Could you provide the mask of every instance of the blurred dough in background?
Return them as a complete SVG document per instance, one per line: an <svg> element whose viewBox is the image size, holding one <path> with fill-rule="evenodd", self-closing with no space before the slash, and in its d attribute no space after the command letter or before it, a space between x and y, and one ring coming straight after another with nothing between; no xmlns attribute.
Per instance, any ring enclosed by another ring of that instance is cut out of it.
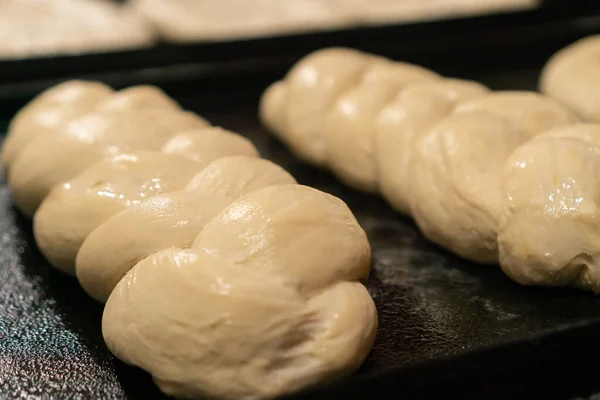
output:
<svg viewBox="0 0 600 400"><path fill-rule="evenodd" d="M256 37L280 34L371 25L380 23L411 22L533 8L540 4L540 0L130 0L134 7L143 15L150 20L167 40L182 42L202 40L223 40L246 37Z"/></svg>
<svg viewBox="0 0 600 400"><path fill-rule="evenodd" d="M168 40L182 42L201 40L225 40L234 38L267 36L294 31L300 31L351 26L353 22L345 7L335 7L334 1L320 0L130 0L134 7L154 24L163 36Z"/></svg>
<svg viewBox="0 0 600 400"><path fill-rule="evenodd" d="M98 51L145 47L154 44L154 34L149 24L128 6L122 6L110 1L102 0L0 0L0 58L21 58L33 56L88 53Z"/></svg>
<svg viewBox="0 0 600 400"><path fill-rule="evenodd" d="M469 16L533 8L540 4L541 0L124 0L121 4L114 0L0 0L0 59L70 54L80 54L116 50L143 48L155 44L154 30L167 41L180 42L222 41L363 26L432 20L462 16Z"/></svg>
<svg viewBox="0 0 600 400"><path fill-rule="evenodd" d="M541 4L541 0L323 0L330 3L338 3L338 6L350 8L352 13L364 24L391 23L429 21L440 19L446 19L454 17L466 17L504 12L523 10L537 7Z"/></svg>

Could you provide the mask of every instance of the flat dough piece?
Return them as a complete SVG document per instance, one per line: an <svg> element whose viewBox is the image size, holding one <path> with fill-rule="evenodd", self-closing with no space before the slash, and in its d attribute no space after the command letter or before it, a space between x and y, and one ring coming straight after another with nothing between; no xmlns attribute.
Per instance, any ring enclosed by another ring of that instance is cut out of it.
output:
<svg viewBox="0 0 600 400"><path fill-rule="evenodd" d="M178 42L201 41L219 41L270 36L318 30L325 30L354 27L364 25L410 22L464 16L487 14L497 12L522 10L539 6L540 0L382 0L224 0L217 1L211 0L132 0L136 9L157 27L161 34L169 40Z"/></svg>
<svg viewBox="0 0 600 400"><path fill-rule="evenodd" d="M153 31L145 20L128 7L118 5L108 1L91 0L3 0L0 3L2 10L0 14L0 58L22 58L60 54L77 54L110 50L146 47L154 44L155 38Z"/></svg>
<svg viewBox="0 0 600 400"><path fill-rule="evenodd" d="M330 1L316 0L222 0L218 2L210 1L178 0L133 0L134 7L160 30L161 34L169 40L177 42L202 41L218 41L274 35L318 29L340 27L351 25L353 20L344 12L345 8L336 8Z"/></svg>

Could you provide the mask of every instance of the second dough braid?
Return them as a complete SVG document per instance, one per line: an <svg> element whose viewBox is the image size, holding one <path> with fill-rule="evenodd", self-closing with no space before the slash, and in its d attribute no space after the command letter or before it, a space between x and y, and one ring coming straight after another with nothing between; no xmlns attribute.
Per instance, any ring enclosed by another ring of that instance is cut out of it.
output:
<svg viewBox="0 0 600 400"><path fill-rule="evenodd" d="M586 139L595 128L582 124L574 113L551 98L535 92L519 91L492 91L477 82L446 78L417 66L387 60L350 49L330 48L314 52L297 63L282 80L270 85L261 98L260 115L263 123L297 155L313 165L330 169L339 179L356 189L367 192L380 192L397 211L411 216L426 237L441 246L467 259L482 263L500 263L509 276L521 283L543 285L574 285L600 291L600 285L581 283L578 267L587 267L587 282L595 267L595 251L581 249L581 243L573 244L559 256L546 246L523 246L525 231L514 231L517 221L512 213L516 207L529 211L524 200L516 205L511 196L517 190L534 190L536 183L526 181L522 174L538 174L541 186L548 172L529 168L515 176L509 158L521 146L536 152L549 140L527 147L534 138L545 132L556 137L567 135ZM539 209L542 217L554 222L560 213L547 205L558 199L577 195L573 192L545 198L546 208ZM549 228L547 223L544 231L536 226L528 227L534 238L546 235ZM575 206L566 216L574 224L583 210ZM577 185L564 186L579 191L582 180L577 178ZM521 152L520 156L537 157L541 155ZM514 188L517 177L519 185L535 185L522 188ZM557 270L569 278L558 279ZM527 165L528 157L518 165Z"/></svg>

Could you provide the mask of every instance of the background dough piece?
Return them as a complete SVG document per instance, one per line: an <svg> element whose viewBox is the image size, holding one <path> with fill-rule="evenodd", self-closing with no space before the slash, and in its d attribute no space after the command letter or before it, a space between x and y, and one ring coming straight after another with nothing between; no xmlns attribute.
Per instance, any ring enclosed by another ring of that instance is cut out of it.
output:
<svg viewBox="0 0 600 400"><path fill-rule="evenodd" d="M199 237L191 250L168 249L142 260L120 281L107 302L103 317L103 334L110 350L127 363L139 366L150 372L161 389L167 394L180 397L243 398L272 398L324 380L329 380L353 371L363 362L373 342L377 326L376 311L372 300L361 283L344 279L367 277L370 249L365 235L352 236L353 243L334 240L328 229L319 230L309 238L304 233L318 227L322 220L318 215L331 215L323 227L338 226L340 230L362 231L341 201L316 190L297 185L276 185L254 191L233 203L210 223L213 228L232 238L245 217L228 220L225 215L234 216L243 209L258 219L248 219L248 238L262 237L270 244L256 249L257 260L271 253L275 258L258 270L251 253L244 256L224 241L206 249L202 244L209 236ZM355 258L347 266L339 249L364 249L365 257ZM273 213L277 214L281 225L273 225L265 231L258 220ZM300 259L291 256L303 247L304 251ZM298 268L300 261L316 260ZM333 270L346 271L341 275L331 274ZM334 215L326 213L337 208Z"/></svg>
<svg viewBox="0 0 600 400"><path fill-rule="evenodd" d="M410 183L414 176L410 171L413 141L431 125L450 113L456 103L481 96L489 92L487 88L476 82L451 79L440 79L432 82L411 83L397 95L395 99L380 112L378 117L374 122L376 134L375 145L375 156L379 186L382 195L397 211L407 215L410 213L409 201L410 191Z"/></svg>
<svg viewBox="0 0 600 400"><path fill-rule="evenodd" d="M212 1L168 0L132 0L134 7L160 30L161 34L169 40L177 42L204 41L225 41L234 39L286 34L290 32L299 32L323 28L335 28L349 25L354 21L345 12L345 8L326 0L288 0L284 1L274 0L222 0L218 2Z"/></svg>
<svg viewBox="0 0 600 400"><path fill-rule="evenodd" d="M504 190L502 215L500 219L499 246L501 267L508 276L523 285L564 286L574 286L600 293L600 278L598 267L600 260L600 230L597 223L600 213L598 202L600 194L600 176L592 171L600 169L600 125L578 125L547 133L519 147L507 160L504 172L503 183Z"/></svg>
<svg viewBox="0 0 600 400"><path fill-rule="evenodd" d="M319 30L346 28L365 25L399 23L433 20L461 16L477 15L533 8L539 4L540 0L375 0L368 1L362 0L205 0L198 1L187 0L133 0L134 5L138 11L154 24L164 37L171 41L181 42L200 41L225 41L242 38L251 38Z"/></svg>
<svg viewBox="0 0 600 400"><path fill-rule="evenodd" d="M97 163L67 183L55 187L41 205L34 219L34 234L38 248L53 267L71 275L75 274L75 258L82 243L93 230L116 213L151 196L183 188L194 174L201 169L201 165L186 158L157 152L138 152L134 154L122 154ZM113 249L105 248L108 252Z"/></svg>
<svg viewBox="0 0 600 400"><path fill-rule="evenodd" d="M0 58L23 58L35 56L46 56L58 54L77 54L119 49L143 48L153 45L155 41L154 32L146 21L129 7L116 4L115 2L100 0L3 0L1 5L0 22Z"/></svg>
<svg viewBox="0 0 600 400"><path fill-rule="evenodd" d="M188 248L204 226L233 201L244 194L263 187L278 184L296 183L294 178L278 166L266 160L241 156L232 156L218 159L210 164L189 182L184 190L159 195L124 210L104 222L89 235L80 248L76 261L76 271L79 282L89 295L101 302L105 302L118 282L136 263L160 250L171 247Z"/></svg>
<svg viewBox="0 0 600 400"><path fill-rule="evenodd" d="M573 110L583 119L587 121L600 122L600 35L595 35L580 40L570 45L553 55L542 70L540 78L540 90L545 94L556 99Z"/></svg>

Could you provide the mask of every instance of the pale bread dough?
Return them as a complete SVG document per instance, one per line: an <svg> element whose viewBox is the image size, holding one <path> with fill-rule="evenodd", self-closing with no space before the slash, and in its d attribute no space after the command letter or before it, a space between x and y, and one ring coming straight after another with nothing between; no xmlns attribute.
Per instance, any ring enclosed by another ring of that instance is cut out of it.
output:
<svg viewBox="0 0 600 400"><path fill-rule="evenodd" d="M570 110L548 97L534 92L522 91L497 91L471 101L463 102L456 107L455 112L479 110L487 110L512 121L518 125L520 129L529 139L540 133L545 131L579 122L579 118Z"/></svg>
<svg viewBox="0 0 600 400"><path fill-rule="evenodd" d="M114 92L111 88L101 83L85 81L73 80L55 86L37 96L25 107L18 112L12 120L7 131L7 136L3 143L2 150L2 165L7 170L21 151L34 137L51 134L68 121L92 111L98 103L110 96Z"/></svg>
<svg viewBox="0 0 600 400"><path fill-rule="evenodd" d="M427 238L465 258L482 263L498 263L497 237L502 195L501 184L503 167L506 159L518 146L544 131L572 124L576 119L573 115L550 99L541 95L529 92L493 92L455 106L452 114L431 127L416 141L409 171L414 177L409 188L411 213L418 226Z"/></svg>
<svg viewBox="0 0 600 400"><path fill-rule="evenodd" d="M191 180L187 187L182 190L156 196L132 206L110 218L91 233L83 243L76 259L76 271L79 282L89 295L101 302L105 302L118 282L136 263L162 249L173 247L188 248L207 223L232 202L244 194L263 187L278 184L295 183L295 179L282 169L266 160L244 156L231 156L218 159L210 164Z"/></svg>
<svg viewBox="0 0 600 400"><path fill-rule="evenodd" d="M460 18L505 12L528 10L539 6L542 0L400 0L372 0L368 1L362 0L326 0L333 2L337 2L340 6L349 8L352 14L359 15L360 20L369 24L384 24L429 21L452 18Z"/></svg>
<svg viewBox="0 0 600 400"><path fill-rule="evenodd" d="M218 127L209 128L202 118L186 111L154 87L136 87L113 94L95 105L91 112L64 122L64 126L31 140L12 165L9 183L21 208L35 210L31 195L43 201L34 218L34 235L39 248L55 268L77 276L85 290L99 301L108 300L103 319L103 332L109 348L120 359L148 370L163 392L182 397L238 398L239 394L252 398L275 397L350 373L361 365L372 346L378 325L374 301L360 281L368 276L371 252L367 237L346 205L333 196L295 184L294 178L277 166L260 158L257 150L249 141ZM138 302L138 296L152 295L159 280L166 286L155 298L158 304ZM160 278L174 267L181 272L189 267L192 275L174 275L175 280ZM233 321L214 331L214 314ZM41 169L26 176L25 159ZM180 263L180 255L198 257L199 263ZM224 291L205 278L217 270L225 276L213 276ZM260 339L254 335L263 329L270 335ZM137 274L149 272L150 281ZM183 295L183 302L169 293ZM271 320L285 325L269 326ZM159 264L157 271L145 267ZM187 328L182 321L195 321ZM199 340L213 343L207 348ZM221 305L212 302L222 297ZM281 298L269 297L280 292Z"/></svg>
<svg viewBox="0 0 600 400"><path fill-rule="evenodd" d="M600 35L595 35L580 40L570 45L553 55L542 70L540 78L540 91L556 99L572 109L584 120L594 122L600 122Z"/></svg>
<svg viewBox="0 0 600 400"><path fill-rule="evenodd" d="M195 173L201 169L201 165L183 157L156 152L139 152L130 154L122 154L104 160L88 168L71 180L55 187L44 200L35 215L34 222L34 235L39 250L54 268L71 275L75 275L75 258L80 247L84 240L96 227L116 213L149 197L183 188Z"/></svg>
<svg viewBox="0 0 600 400"><path fill-rule="evenodd" d="M328 110L332 107L339 96L354 85L371 62L385 61L349 48L329 48L313 52L298 62L286 75L284 80L271 86L262 98L260 107L265 124L270 127L278 127L279 135L296 155L311 164L322 167L326 165L327 153L323 129Z"/></svg>
<svg viewBox="0 0 600 400"><path fill-rule="evenodd" d="M260 117L266 127L271 130L300 157L321 167L329 167L340 180L359 190L374 193L380 191L395 209L414 218L417 225L427 238L465 258L483 263L494 263L498 261L497 239L502 193L500 186L504 161L518 146L545 131L577 123L579 119L573 112L547 96L531 92L508 91L492 92L478 83L444 78L423 68L390 61L348 49L332 48L317 51L300 60L283 79L267 88L259 106ZM298 97L292 97L292 85L295 80L304 83ZM290 109L303 118L289 119Z"/></svg>
<svg viewBox="0 0 600 400"><path fill-rule="evenodd" d="M132 0L132 4L138 12L152 22L166 39L175 42L206 41L219 41L275 35L313 30L321 28L337 28L353 25L352 16L346 15L343 8L336 7L328 1L320 0L222 0L218 1L162 0Z"/></svg>
<svg viewBox="0 0 600 400"><path fill-rule="evenodd" d="M210 162L222 157L232 155L245 155L249 157L260 157L258 151L251 141L235 133L231 132L219 127L208 127L197 130L183 132L175 135L163 146L162 150L164 153L178 155L187 157L206 165Z"/></svg>
<svg viewBox="0 0 600 400"><path fill-rule="evenodd" d="M376 133L374 121L381 109L393 99L401 89L412 83L439 80L440 76L424 68L409 64L397 62L375 62L364 71L358 82L338 97L333 106L328 112L322 128L324 132L327 164L336 176L343 182L356 189L366 192L375 193L378 189L377 163L375 157L375 147Z"/></svg>
<svg viewBox="0 0 600 400"><path fill-rule="evenodd" d="M224 41L298 33L383 24L412 22L522 10L534 8L540 4L540 0L372 0L201 0L132 0L134 7L153 24L167 40L178 42L203 41Z"/></svg>
<svg viewBox="0 0 600 400"><path fill-rule="evenodd" d="M54 129L50 129L32 137L18 153L8 170L8 179L16 205L27 216L33 216L35 211L54 185L62 183L74 177L86 168L108 156L139 150L159 150L176 133L196 128L206 127L208 123L197 115L180 109L178 105L159 89L143 86L129 88L107 97L101 102L97 103L93 111L65 121ZM20 112L25 113L33 105L35 112L28 117L33 118L46 110L46 106L37 107L31 103ZM12 131L6 141L11 140ZM47 107L55 107L52 103Z"/></svg>
<svg viewBox="0 0 600 400"><path fill-rule="evenodd" d="M255 148L248 140L237 135L219 128L205 128L175 135L165 145L162 152L137 152L133 154L121 154L106 159L87 169L65 184L56 186L44 200L35 215L34 224L34 233L41 252L54 267L70 274L75 274L75 258L80 247L86 238L98 225L123 209L155 195L178 190L184 187L192 177L209 163L222 157L233 155L246 155L256 158L258 154Z"/></svg>
<svg viewBox="0 0 600 400"><path fill-rule="evenodd" d="M362 363L372 345L377 327L376 308L365 287L356 280L367 277L370 261L370 249L366 236L345 204L338 199L313 189L298 185L275 185L254 191L233 202L206 226L189 250L171 249L160 251L137 264L118 284L108 299L103 316L103 335L110 350L125 362L142 367L153 375L154 380L165 393L179 398L203 397L227 399L272 398L350 373Z"/></svg>
<svg viewBox="0 0 600 400"><path fill-rule="evenodd" d="M290 70L285 79L270 86L262 97L259 111L263 123L285 142L296 155L316 166L329 167L338 178L357 189L367 192L374 192L378 188L375 152L375 139L374 120L379 112L402 88L411 83L442 79L437 73L415 65L391 61L345 48L329 48L312 53L300 61Z"/></svg>
<svg viewBox="0 0 600 400"><path fill-rule="evenodd" d="M118 5L111 1L97 0L1 0L0 5L0 58L23 58L64 54L76 54L147 47L155 44L155 34L147 21L130 7Z"/></svg>
<svg viewBox="0 0 600 400"><path fill-rule="evenodd" d="M505 191L499 236L500 261L503 271L514 280L525 285L558 286L574 286L600 293L600 276L598 272L600 249L598 245L600 237L597 221L600 211L597 200L600 195L600 176L590 172L600 168L600 125L581 124L544 134L518 148L507 161L504 172L503 187Z"/></svg>
<svg viewBox="0 0 600 400"><path fill-rule="evenodd" d="M497 221L501 194L499 186L502 166L505 160L516 147L527 139L516 124L488 111L471 111L451 115L435 124L415 142L410 171L414 176L409 189L411 214L425 237L463 257L482 263L497 263Z"/></svg>
<svg viewBox="0 0 600 400"><path fill-rule="evenodd" d="M382 110L373 125L376 132L375 149L375 156L379 186L382 195L395 210L406 215L410 215L409 197L411 193L409 189L411 180L417 178L410 171L413 148L413 142L430 126L451 112L455 104L481 96L489 92L487 88L477 82L452 79L441 79L436 81L411 83L390 103Z"/></svg>
<svg viewBox="0 0 600 400"><path fill-rule="evenodd" d="M123 89L114 93L114 94L98 104L95 110L100 112L111 111L117 112L121 111L147 109L160 109L181 110L180 105L166 94L163 90L155 86L147 85L138 85Z"/></svg>
<svg viewBox="0 0 600 400"><path fill-rule="evenodd" d="M0 47L0 56L14 58L60 54L72 54L146 47L155 44L155 35L148 23L129 7L117 5L110 2L98 0L12 0L4 5L0 19L4 29L0 30L4 45Z"/></svg>

